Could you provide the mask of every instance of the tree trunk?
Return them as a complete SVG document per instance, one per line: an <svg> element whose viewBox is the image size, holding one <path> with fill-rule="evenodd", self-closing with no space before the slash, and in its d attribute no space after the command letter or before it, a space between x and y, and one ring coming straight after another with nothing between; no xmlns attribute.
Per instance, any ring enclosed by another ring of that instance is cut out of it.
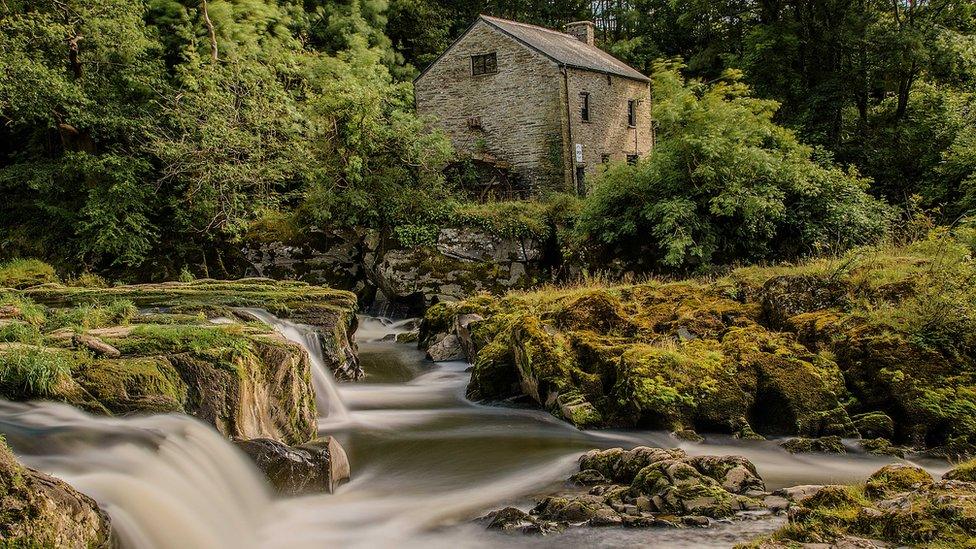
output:
<svg viewBox="0 0 976 549"><path fill-rule="evenodd" d="M214 62L218 61L218 49L215 29L209 15L207 0L202 1L201 9L205 24L207 28L209 36L211 48L211 57Z"/></svg>
<svg viewBox="0 0 976 549"><path fill-rule="evenodd" d="M83 69L79 59L79 42L83 39L83 35L77 35L66 40L68 48L69 67L76 79L80 79L83 74Z"/></svg>

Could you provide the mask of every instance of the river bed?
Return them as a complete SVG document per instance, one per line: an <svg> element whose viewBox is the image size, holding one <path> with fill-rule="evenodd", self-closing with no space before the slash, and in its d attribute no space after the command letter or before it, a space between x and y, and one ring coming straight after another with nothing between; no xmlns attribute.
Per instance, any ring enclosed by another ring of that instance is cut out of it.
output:
<svg viewBox="0 0 976 549"><path fill-rule="evenodd" d="M578 528L544 538L489 532L469 519L503 506L531 507L534 497L561 489L581 453L594 447L679 446L691 454L740 454L752 460L770 489L799 484L844 483L862 480L891 459L854 453L843 456L790 455L772 442L747 442L712 435L702 444L682 442L658 432L582 432L542 411L478 405L463 398L470 365L460 362L432 364L414 347L378 339L407 325L364 318L357 336L366 382L336 385L326 372L316 372L316 389L324 415L319 421L319 432L335 436L347 450L353 479L334 494L275 500L255 469L212 429L186 416L170 415L119 419L92 417L64 405L0 403L0 430L28 465L55 474L99 501L109 511L126 547L282 547L421 547L425 548L504 547L729 547L781 526L782 517L719 524L707 529ZM261 318L314 354L319 351L302 328L264 314ZM936 464L926 464L936 474L945 470Z"/></svg>

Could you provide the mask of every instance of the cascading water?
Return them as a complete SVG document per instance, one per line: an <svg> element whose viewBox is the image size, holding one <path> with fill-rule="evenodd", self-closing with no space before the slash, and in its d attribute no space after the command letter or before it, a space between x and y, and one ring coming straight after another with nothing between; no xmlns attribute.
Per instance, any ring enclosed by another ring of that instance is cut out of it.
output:
<svg viewBox="0 0 976 549"><path fill-rule="evenodd" d="M269 325L285 338L299 345L305 349L311 362L313 386L316 396L316 404L320 413L331 422L340 422L348 418L348 411L337 388L336 382L333 374L324 361L320 337L314 328L280 319L264 310L253 308L247 308L242 310L264 323Z"/></svg>
<svg viewBox="0 0 976 549"><path fill-rule="evenodd" d="M232 446L212 428L186 416L164 415L121 419L93 417L67 405L48 403L25 404L0 401L0 431L28 466L54 474L97 500L112 517L113 525L124 547L255 547L262 524L266 521L271 500L267 486L257 470Z"/></svg>
<svg viewBox="0 0 976 549"><path fill-rule="evenodd" d="M851 482L864 478L889 460L862 454L844 456L790 455L771 442L749 442L711 436L708 444L680 443L662 432L580 432L542 411L475 405L462 396L469 377L466 363L429 364L418 350L379 339L408 325L364 318L359 336L360 360L368 374L367 383L335 385L313 340L301 326L281 321L263 311L250 311L308 350L318 372L316 388L330 419L324 426L344 445L352 465L352 480L335 493L273 500L259 474L233 446L208 427L186 416L171 415L117 419L93 417L64 405L0 403L0 430L27 465L55 474L96 499L111 515L125 547L129 548L372 547L464 548L469 547L607 547L651 545L657 547L728 547L774 529L783 519L738 522L705 529L575 529L545 538L512 536L486 531L468 519L503 505L530 506L533 496L559 488L581 452L593 447L680 446L692 454L741 454L753 461L771 489L793 484ZM346 421L330 421L344 412Z"/></svg>

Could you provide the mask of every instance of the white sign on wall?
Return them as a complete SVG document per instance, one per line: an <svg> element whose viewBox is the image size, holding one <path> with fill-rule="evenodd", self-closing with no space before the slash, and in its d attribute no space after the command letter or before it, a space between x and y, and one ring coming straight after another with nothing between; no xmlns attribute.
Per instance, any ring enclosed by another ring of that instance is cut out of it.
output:
<svg viewBox="0 0 976 549"><path fill-rule="evenodd" d="M582 163L583 161L583 148L582 144L576 144L575 147L575 159L577 163Z"/></svg>

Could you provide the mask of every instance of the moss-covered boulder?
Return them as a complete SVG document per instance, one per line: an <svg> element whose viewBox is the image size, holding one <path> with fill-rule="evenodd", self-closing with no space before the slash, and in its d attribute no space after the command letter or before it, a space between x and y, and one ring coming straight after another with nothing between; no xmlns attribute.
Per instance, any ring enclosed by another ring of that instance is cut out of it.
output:
<svg viewBox="0 0 976 549"><path fill-rule="evenodd" d="M458 314L475 313L482 319L472 332L478 339L469 397L489 401L525 397L578 426L656 428L670 431L721 432L749 438L762 436L843 437L889 440L894 447L912 447L956 459L976 454L976 320L976 264L968 241L938 230L928 238L906 246L861 248L842 258L817 259L794 265L740 268L719 279L548 288L498 297L482 295L458 303L432 308L424 322L429 331L449 333Z"/></svg>
<svg viewBox="0 0 976 549"><path fill-rule="evenodd" d="M94 500L80 493L61 480L26 467L19 463L5 443L0 439L0 545L7 547L109 548L114 546L110 521L107 514L100 509Z"/></svg>
<svg viewBox="0 0 976 549"><path fill-rule="evenodd" d="M801 453L821 453L842 454L846 453L846 449L840 437L834 436L812 438L798 437L789 439L780 443L781 447L794 454Z"/></svg>
<svg viewBox="0 0 976 549"><path fill-rule="evenodd" d="M804 543L830 544L853 538L863 538L897 546L928 547L972 547L976 534L976 483L949 480L935 481L924 471L908 465L887 466L872 476L865 485L846 487L825 487L790 510L788 524L768 539L755 542L753 546L783 547Z"/></svg>
<svg viewBox="0 0 976 549"><path fill-rule="evenodd" d="M891 464L883 467L869 477L864 486L864 493L872 497L884 497L915 489L934 482L932 476L922 468L908 464Z"/></svg>
<svg viewBox="0 0 976 549"><path fill-rule="evenodd" d="M976 460L970 460L957 465L945 473L942 478L945 480L956 480L970 482L976 482Z"/></svg>

